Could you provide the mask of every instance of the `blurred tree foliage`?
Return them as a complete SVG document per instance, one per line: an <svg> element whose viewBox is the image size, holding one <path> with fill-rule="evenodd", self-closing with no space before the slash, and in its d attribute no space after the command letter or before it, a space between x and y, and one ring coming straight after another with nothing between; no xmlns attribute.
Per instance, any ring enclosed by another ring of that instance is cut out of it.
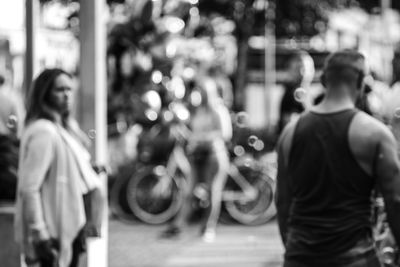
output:
<svg viewBox="0 0 400 267"><path fill-rule="evenodd" d="M359 1L355 0L275 0L276 4L276 21L280 21L276 25L276 34L278 38L310 37L321 33L325 30L328 17L328 12L334 9L338 9L359 6Z"/></svg>
<svg viewBox="0 0 400 267"><path fill-rule="evenodd" d="M380 0L270 0L276 3L276 34L278 38L310 37L325 31L328 18L328 13L329 11L353 7L359 7L370 13L376 13L380 12ZM400 1L392 1L392 8L399 10L400 8Z"/></svg>
<svg viewBox="0 0 400 267"><path fill-rule="evenodd" d="M221 15L235 22L235 31L234 33L237 40L238 55L237 64L237 69L233 79L235 99L234 105L234 109L238 111L243 110L244 88L246 84L246 73L248 61L248 39L255 34L254 27L259 14L261 14L254 7L255 0L199 0L199 11L206 16L211 16L217 14ZM264 15L260 18L263 19Z"/></svg>
<svg viewBox="0 0 400 267"><path fill-rule="evenodd" d="M235 98L234 109L238 111L243 109L244 90L247 80L248 53L249 49L248 40L253 35L264 35L265 26L268 22L272 22L270 26L275 27L276 38L308 38L324 32L327 26L329 11L353 7L360 7L372 13L379 12L380 0L374 0L198 0L197 7L204 22L188 37L213 36L213 31L209 21L217 16L222 16L234 22L235 28L233 33L237 43L237 59L236 72L231 76L234 87ZM136 58L141 57L143 62L147 62L147 58L151 53L152 64L166 66L167 73L170 62L155 62L162 59L154 56L152 52L154 46L161 45L167 37L158 31L148 12L142 12L141 16L130 16L128 20L112 26L108 34L108 54L113 56L113 70L115 78L110 82L111 92L120 93L127 91L131 92L133 88L143 88L143 79L149 80L152 68L147 69L140 66L132 66L128 76L123 74L124 59L128 53ZM164 7L169 2L176 2L176 7L171 15L181 18L186 25L190 24L190 1L178 0L162 0ZM135 2L142 2L138 0L133 1L123 0L106 0L110 7L114 4L124 3L128 6ZM79 2L79 0L40 0L42 4L52 1L59 1L64 3ZM78 13L74 12L69 19L73 21L78 19ZM397 9L400 5L400 1L392 1L392 6ZM122 98L129 99L126 95Z"/></svg>

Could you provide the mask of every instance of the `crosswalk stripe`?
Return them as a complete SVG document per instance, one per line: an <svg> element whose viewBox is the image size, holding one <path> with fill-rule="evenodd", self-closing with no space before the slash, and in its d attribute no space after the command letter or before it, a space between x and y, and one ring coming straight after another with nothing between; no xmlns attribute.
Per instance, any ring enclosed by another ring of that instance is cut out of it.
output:
<svg viewBox="0 0 400 267"><path fill-rule="evenodd" d="M167 262L167 266L174 266L178 267L182 266L187 267L204 267L209 266L218 267L218 265L228 265L232 267L236 266L257 267L264 267L268 265L268 267L279 267L282 261L283 249L281 244L277 244L276 240L271 242L249 243L238 242L234 244L224 239L223 242L206 243L198 242L190 246L185 248Z"/></svg>
<svg viewBox="0 0 400 267"><path fill-rule="evenodd" d="M268 254L271 255L273 254L280 255L284 254L282 250L270 249L246 249L242 248L238 249L234 249L230 248L231 249L225 249L203 250L196 248L192 249L189 249L182 252L186 255L195 255L199 254L206 255L214 255L214 254L218 255L227 254L227 253L235 255L249 254L256 255L264 255Z"/></svg>
<svg viewBox="0 0 400 267"><path fill-rule="evenodd" d="M235 256L232 255L228 256L206 257L197 256L199 257L180 257L174 258L168 261L168 266L184 266L196 264L212 264L210 263L217 264L222 264L222 263L226 264L230 263L234 264L253 263L281 262L281 258L276 256L275 257L261 256L251 256L253 257L245 256Z"/></svg>

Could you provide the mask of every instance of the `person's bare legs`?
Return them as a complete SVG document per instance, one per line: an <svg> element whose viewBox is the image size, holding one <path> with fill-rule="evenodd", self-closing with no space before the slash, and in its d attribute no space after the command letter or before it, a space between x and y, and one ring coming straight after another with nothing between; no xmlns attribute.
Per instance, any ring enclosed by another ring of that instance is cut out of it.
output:
<svg viewBox="0 0 400 267"><path fill-rule="evenodd" d="M210 200L211 204L208 208L205 218L205 224L202 230L203 240L207 242L211 242L215 239L216 229L221 209L223 189L225 185L227 177L227 171L229 167L229 159L226 154L221 152L217 152L217 154L209 159L206 171L207 179L210 185Z"/></svg>
<svg viewBox="0 0 400 267"><path fill-rule="evenodd" d="M163 232L163 236L166 237L172 237L178 235L181 231L181 229L187 222L192 210L193 197L194 179L188 179L187 182L187 186L184 186L180 189L183 190L183 202L181 207L169 226L168 226L167 230Z"/></svg>
<svg viewBox="0 0 400 267"><path fill-rule="evenodd" d="M191 164L185 154L180 154L184 151L179 151L176 164L181 170L184 176L185 180L180 188L183 194L183 202L178 212L173 219L166 230L162 232L162 237L168 238L176 236L180 234L182 228L187 222L190 216L192 211L193 195L193 191L196 184L196 180L197 174L196 167Z"/></svg>

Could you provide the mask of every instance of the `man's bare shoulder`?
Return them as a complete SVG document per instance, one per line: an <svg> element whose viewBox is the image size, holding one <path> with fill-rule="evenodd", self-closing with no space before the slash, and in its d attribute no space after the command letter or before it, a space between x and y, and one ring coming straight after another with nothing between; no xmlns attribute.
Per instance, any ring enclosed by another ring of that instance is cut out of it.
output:
<svg viewBox="0 0 400 267"><path fill-rule="evenodd" d="M285 167L288 163L288 160L292 144L294 133L296 129L299 118L295 118L290 121L284 128L278 140L277 147L276 149L278 153L278 158L282 158L282 162Z"/></svg>
<svg viewBox="0 0 400 267"><path fill-rule="evenodd" d="M277 146L279 147L283 145L284 144L288 144L286 143L291 142L298 120L298 118L291 120L284 128L281 133L278 140Z"/></svg>
<svg viewBox="0 0 400 267"><path fill-rule="evenodd" d="M393 136L388 126L373 117L369 115L364 112L358 112L354 118L350 130L350 134L357 137L361 138L365 138L371 141L379 142L383 139L392 138Z"/></svg>

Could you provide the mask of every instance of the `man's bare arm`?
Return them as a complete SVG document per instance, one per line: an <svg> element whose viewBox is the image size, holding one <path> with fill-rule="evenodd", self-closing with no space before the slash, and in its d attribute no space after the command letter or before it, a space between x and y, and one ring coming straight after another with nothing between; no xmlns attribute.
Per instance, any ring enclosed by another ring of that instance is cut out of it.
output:
<svg viewBox="0 0 400 267"><path fill-rule="evenodd" d="M276 196L277 216L278 224L282 241L284 245L286 244L287 230L287 222L289 213L289 209L291 202L291 198L288 190L287 177L287 172L286 168L283 163L284 163L282 152L282 148L278 146L278 162L277 185Z"/></svg>
<svg viewBox="0 0 400 267"><path fill-rule="evenodd" d="M397 152L397 144L393 134L386 128L381 131L378 143L375 165L378 187L384 199L388 222L397 243L400 244L400 164Z"/></svg>
<svg viewBox="0 0 400 267"><path fill-rule="evenodd" d="M279 229L283 244L285 245L287 236L288 227L287 223L288 223L289 212L292 201L292 197L288 181L288 159L290 150L295 127L298 121L291 123L285 128L280 137L277 144L278 162L277 187L275 199L277 208L277 217Z"/></svg>

